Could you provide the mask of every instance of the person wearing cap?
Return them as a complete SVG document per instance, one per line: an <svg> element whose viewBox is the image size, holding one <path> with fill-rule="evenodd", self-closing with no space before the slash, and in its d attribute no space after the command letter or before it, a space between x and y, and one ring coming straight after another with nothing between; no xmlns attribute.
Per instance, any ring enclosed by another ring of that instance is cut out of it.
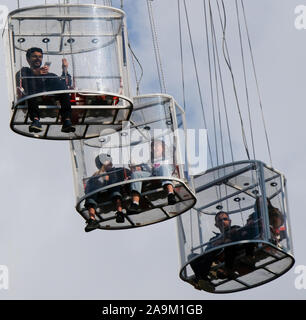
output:
<svg viewBox="0 0 306 320"><path fill-rule="evenodd" d="M87 194L93 192L102 188L108 185L118 182L118 178L112 164L112 158L110 155L101 153L95 159L95 164L98 169L88 181L85 188L85 193ZM85 232L89 232L98 228L99 228L99 223L96 219L96 209L98 205L98 201L99 191L87 197L85 203L85 208L87 208L89 213L89 219L87 220L87 224L85 228ZM119 187L114 187L109 190L111 198L115 205L116 209L116 223L124 223L124 216L122 210L122 197Z"/></svg>
<svg viewBox="0 0 306 320"><path fill-rule="evenodd" d="M66 59L62 59L62 78L53 73L49 73L49 68L50 64L46 63L42 68L43 52L41 48L32 47L27 50L26 57L28 63L30 67L22 67L20 71L17 72L16 77L16 83L19 97L36 94L42 92L50 91L67 90L67 88L71 82L71 76L67 73L68 63ZM67 93L62 93L58 95L61 106L60 112L63 124L61 131L65 133L75 132L75 128L72 126L71 117L71 108L70 95ZM27 100L29 117L32 122L28 131L37 133L42 131L42 127L40 122L39 105L37 98L32 98Z"/></svg>
<svg viewBox="0 0 306 320"><path fill-rule="evenodd" d="M169 162L170 158L168 152L165 142L162 140L156 140L151 142L151 165L146 165L136 166L131 175L131 179L137 179L146 178L152 176L171 177L173 170L173 165ZM131 213L137 213L141 211L139 203L140 202L142 186L142 181L131 182L132 202L128 210ZM167 194L168 201L168 205L174 205L176 202L173 185L170 180L166 180L162 181L162 187L166 190Z"/></svg>

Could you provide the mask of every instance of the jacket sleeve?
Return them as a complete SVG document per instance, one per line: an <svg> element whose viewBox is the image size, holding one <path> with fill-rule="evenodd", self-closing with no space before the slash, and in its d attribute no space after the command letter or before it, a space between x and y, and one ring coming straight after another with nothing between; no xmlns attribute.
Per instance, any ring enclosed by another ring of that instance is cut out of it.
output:
<svg viewBox="0 0 306 320"><path fill-rule="evenodd" d="M65 74L65 72L62 72L61 79L64 81L67 88L71 88L72 84L72 78L70 74L68 73Z"/></svg>
<svg viewBox="0 0 306 320"><path fill-rule="evenodd" d="M16 88L18 97L20 98L25 95L26 95L28 90L27 85L23 79L23 77L27 75L28 71L26 67L23 67L17 72L15 76L16 84Z"/></svg>

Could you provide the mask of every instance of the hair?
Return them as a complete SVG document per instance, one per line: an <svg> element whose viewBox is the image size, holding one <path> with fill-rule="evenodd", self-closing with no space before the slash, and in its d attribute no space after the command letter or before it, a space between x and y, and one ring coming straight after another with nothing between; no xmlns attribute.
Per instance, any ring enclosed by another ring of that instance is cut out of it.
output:
<svg viewBox="0 0 306 320"><path fill-rule="evenodd" d="M96 156L95 161L95 162L97 169L99 169L100 170L102 166L102 164L99 158L99 156Z"/></svg>
<svg viewBox="0 0 306 320"><path fill-rule="evenodd" d="M273 218L279 218L281 220L281 224L285 223L284 222L284 217L281 211L277 208L272 205L271 200L267 198L268 208L269 221L270 223Z"/></svg>
<svg viewBox="0 0 306 320"><path fill-rule="evenodd" d="M156 140L152 140L151 143L151 161L153 164L155 160L154 153L154 146L157 144L161 144L162 146L163 151L162 152L162 159L165 159L167 152L167 148L166 143L162 140L158 139Z"/></svg>
<svg viewBox="0 0 306 320"><path fill-rule="evenodd" d="M162 140L158 139L156 140L152 140L151 143L151 148L154 148L155 144L159 143L163 145L162 146L165 150L166 146L166 143Z"/></svg>
<svg viewBox="0 0 306 320"><path fill-rule="evenodd" d="M217 222L217 218L220 216L218 215L225 214L229 217L229 214L227 212L223 211L218 211L220 212L216 213L215 218L215 222Z"/></svg>
<svg viewBox="0 0 306 320"><path fill-rule="evenodd" d="M269 209L269 221L271 224L271 220L274 218L279 218L281 221L281 226L284 222L284 217L278 208L272 207L274 208Z"/></svg>
<svg viewBox="0 0 306 320"><path fill-rule="evenodd" d="M31 56L33 52L41 52L39 53L43 54L43 52L41 48L35 47L31 47L33 48L29 48L26 53L26 57L29 59Z"/></svg>
<svg viewBox="0 0 306 320"><path fill-rule="evenodd" d="M110 161L108 162L112 163L112 157L108 154L98 154L100 155L96 156L95 161L96 167L100 170L102 168L106 161Z"/></svg>

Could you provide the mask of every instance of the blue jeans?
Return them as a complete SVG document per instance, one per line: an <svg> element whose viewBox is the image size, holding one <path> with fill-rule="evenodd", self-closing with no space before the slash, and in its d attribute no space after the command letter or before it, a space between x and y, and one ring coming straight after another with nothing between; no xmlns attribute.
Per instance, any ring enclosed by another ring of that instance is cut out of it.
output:
<svg viewBox="0 0 306 320"><path fill-rule="evenodd" d="M154 167L152 170L152 175L150 172L146 171L136 171L132 172L131 177L132 181L134 179L147 178L152 176L161 177L171 177L172 175L172 166L170 165L161 165L158 167ZM142 181L137 181L139 182L132 182L131 185L131 190L140 194L141 194L142 186ZM167 180L162 182L162 186L169 185L173 185L171 181Z"/></svg>
<svg viewBox="0 0 306 320"><path fill-rule="evenodd" d="M88 180L85 190L85 193L89 193L99 189L113 183L118 182L116 181L111 181L111 183L104 181L105 182L100 182L98 178L94 177L93 177ZM97 208L98 204L99 192L92 194L90 197L86 198L85 205L84 205L87 209L91 207L95 209ZM117 186L112 188L108 189L109 198L112 200L119 198L123 198L120 192L120 186Z"/></svg>

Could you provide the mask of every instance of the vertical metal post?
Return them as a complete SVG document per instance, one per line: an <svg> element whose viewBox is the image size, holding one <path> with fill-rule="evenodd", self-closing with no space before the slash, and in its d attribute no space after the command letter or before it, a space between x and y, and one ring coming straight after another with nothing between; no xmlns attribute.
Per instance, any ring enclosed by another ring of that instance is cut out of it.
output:
<svg viewBox="0 0 306 320"><path fill-rule="evenodd" d="M264 172L264 168L263 163L259 162L257 162L257 170L259 170L259 180L260 178L259 185L261 186L262 194L262 205L260 206L261 210L261 215L264 219L263 220L265 228L264 227L265 235L266 240L270 240L271 238L269 223L269 215L267 207L267 200L265 180Z"/></svg>
<svg viewBox="0 0 306 320"><path fill-rule="evenodd" d="M291 224L289 212L288 195L287 189L286 186L286 180L284 176L282 174L281 176L282 189L282 193L283 203L284 213L286 216L286 221L285 225L286 229L287 239L288 250L289 250L292 255L293 253L292 235L291 228Z"/></svg>
<svg viewBox="0 0 306 320"><path fill-rule="evenodd" d="M125 41L126 39L128 42L128 37L127 30L126 26L127 26L126 22L126 18L124 15L122 23L122 42L123 60L123 66L125 70L125 78L124 85L126 86L125 90L126 89L125 95L129 96L130 98L130 82L129 67L129 63L127 57L127 47Z"/></svg>
<svg viewBox="0 0 306 320"><path fill-rule="evenodd" d="M185 259L186 255L185 250L186 237L184 231L184 229L181 216L178 216L177 219L177 228L178 244L179 252L180 266L180 270L185 263ZM187 214L187 213L188 212L184 213Z"/></svg>

